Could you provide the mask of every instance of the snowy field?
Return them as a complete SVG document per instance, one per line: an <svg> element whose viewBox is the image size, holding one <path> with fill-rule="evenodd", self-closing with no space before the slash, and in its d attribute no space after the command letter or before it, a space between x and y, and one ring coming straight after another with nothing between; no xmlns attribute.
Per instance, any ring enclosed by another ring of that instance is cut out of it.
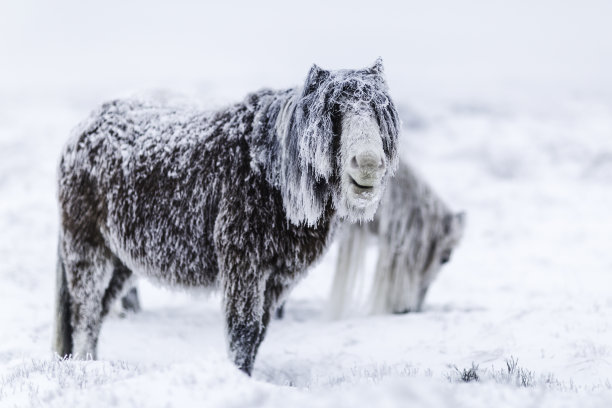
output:
<svg viewBox="0 0 612 408"><path fill-rule="evenodd" d="M127 2L118 18L110 9L85 10L80 2L64 1L55 6L32 1L0 5L0 180L0 407L395 407L612 407L612 80L612 6L605 2L543 2L528 7L526 2L498 9L485 2L468 2L465 10L443 0L390 12L388 2L371 12L357 4L348 15L361 26L339 19L342 5L332 6L318 19L323 2L312 2L290 11L284 3L268 2L263 8L219 6L207 15L205 6L178 2L182 15L156 5L140 14L142 1ZM385 60L389 84L403 120L402 155L416 166L453 209L467 212L466 236L430 291L423 313L391 316L355 316L334 322L326 318L325 309L335 263L335 245L290 296L284 320L272 322L250 378L238 371L226 357L219 295L171 292L141 281L142 313L123 317L115 313L102 326L98 361L57 361L51 354L57 215L55 196L55 168L60 150L71 129L97 105L107 99L136 92L171 98L181 91L208 108L234 101L263 85L278 88L301 84L312 61L329 68L366 66L381 54ZM202 38L222 29L228 13L234 13L223 42ZM195 26L199 11L210 28ZM254 38L274 44L257 50ZM105 36L104 27L111 19L116 26ZM394 40L377 43L375 32ZM296 25L281 16L302 16ZM362 48L350 44L351 35L362 41ZM258 16L267 24L249 23ZM274 29L287 34L271 38ZM132 32L132 19L141 29ZM362 23L374 17L371 27Z"/></svg>

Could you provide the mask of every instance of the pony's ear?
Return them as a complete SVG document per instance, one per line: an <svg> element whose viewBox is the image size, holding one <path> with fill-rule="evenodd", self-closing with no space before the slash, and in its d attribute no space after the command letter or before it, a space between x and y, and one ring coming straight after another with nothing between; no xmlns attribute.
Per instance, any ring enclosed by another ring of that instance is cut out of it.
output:
<svg viewBox="0 0 612 408"><path fill-rule="evenodd" d="M371 67L367 70L371 73L380 76L382 76L384 73L383 61L381 57L378 57Z"/></svg>
<svg viewBox="0 0 612 408"><path fill-rule="evenodd" d="M454 214L454 216L458 225L459 225L462 231L464 230L466 219L466 215L465 211L461 211L459 212Z"/></svg>
<svg viewBox="0 0 612 408"><path fill-rule="evenodd" d="M462 236L465 227L465 223L466 215L464 211L459 212L451 214L447 214L444 218L443 222L444 234L447 235L454 235L460 237Z"/></svg>
<svg viewBox="0 0 612 408"><path fill-rule="evenodd" d="M323 81L329 77L330 72L321 68L315 64L313 64L307 76L303 89L303 95L309 94L316 90Z"/></svg>
<svg viewBox="0 0 612 408"><path fill-rule="evenodd" d="M461 238L463 237L466 223L466 212L462 211L457 213L454 216L456 221L455 222L457 226L457 235L460 239Z"/></svg>

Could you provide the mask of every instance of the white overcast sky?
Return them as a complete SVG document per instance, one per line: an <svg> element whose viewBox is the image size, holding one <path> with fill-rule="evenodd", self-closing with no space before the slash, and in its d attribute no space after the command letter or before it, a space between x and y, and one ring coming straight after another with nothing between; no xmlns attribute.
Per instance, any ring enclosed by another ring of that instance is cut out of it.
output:
<svg viewBox="0 0 612 408"><path fill-rule="evenodd" d="M292 86L300 82L313 61L326 68L349 68L367 65L379 55L383 57L391 85L418 94L484 94L503 89L545 92L558 89L581 94L612 94L612 1L452 1L448 0L408 1L312 1L299 3L286 1L225 1L221 4L182 0L163 2L136 0L109 0L102 2L67 0L45 1L5 1L0 6L0 90L53 89L105 86L116 83L135 88L195 82L230 83L252 87L253 82L274 87Z"/></svg>

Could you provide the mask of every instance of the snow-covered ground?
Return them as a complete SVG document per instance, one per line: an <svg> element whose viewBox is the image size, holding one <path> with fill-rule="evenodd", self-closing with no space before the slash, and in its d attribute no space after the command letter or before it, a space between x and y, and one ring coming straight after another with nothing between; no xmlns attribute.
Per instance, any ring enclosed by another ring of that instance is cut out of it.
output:
<svg viewBox="0 0 612 408"><path fill-rule="evenodd" d="M324 3L310 2L289 11L285 3L267 2L265 8L216 6L216 16L236 15L232 21L205 15L202 29L195 15L207 7L190 5L192 13L170 13L163 5L145 9L140 21L141 2L127 2L121 13L104 10L82 10L81 2L63 1L57 7L31 1L1 7L0 128L0 406L177 407L297 406L552 407L607 407L612 405L612 88L612 41L609 2L541 2L530 8L524 3L499 9L486 2L466 2L465 9L441 0L392 12L387 1L371 12L357 6L343 14L338 5L319 16ZM273 322L258 355L252 379L241 374L226 358L219 296L171 292L141 282L142 314L109 317L102 328L98 361L57 361L50 355L57 224L55 169L58 154L72 127L103 99L152 88L158 97L172 95L155 89L187 90L207 106L220 105L262 86L284 87L299 84L313 61L330 68L366 65L379 54L385 57L389 82L404 122L402 155L414 163L452 208L468 212L466 237L433 286L423 313L392 316L356 316L340 321L328 321L324 310L335 264L335 245L290 296L284 320ZM213 44L201 36L223 30L225 20L234 35ZM276 23L283 36L269 37L271 25L252 23L256 19ZM342 14L359 23L373 18L371 26L356 26L339 18ZM274 45L256 50L254 38ZM133 34L129 27L133 20L144 29ZM351 35L361 41L362 49L347 40ZM117 25L103 36L106 21ZM279 16L301 16L299 24ZM376 43L377 33L389 40ZM206 45L192 53L199 41ZM291 39L301 47L290 48Z"/></svg>

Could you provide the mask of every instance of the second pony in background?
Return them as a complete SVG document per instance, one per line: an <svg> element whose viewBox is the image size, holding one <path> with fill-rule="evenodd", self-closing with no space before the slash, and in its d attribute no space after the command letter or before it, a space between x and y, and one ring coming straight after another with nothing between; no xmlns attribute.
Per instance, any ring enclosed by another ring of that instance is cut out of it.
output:
<svg viewBox="0 0 612 408"><path fill-rule="evenodd" d="M390 181L374 220L368 223L346 225L340 234L337 265L328 306L328 312L331 318L340 318L351 314L359 305L357 281L363 280L365 259L368 241L373 237L377 239L378 256L371 288L365 307L367 314L405 313L421 311L428 290L443 265L450 260L451 254L462 238L465 222L465 213L453 213L424 180L405 161L401 161L395 177Z"/></svg>

